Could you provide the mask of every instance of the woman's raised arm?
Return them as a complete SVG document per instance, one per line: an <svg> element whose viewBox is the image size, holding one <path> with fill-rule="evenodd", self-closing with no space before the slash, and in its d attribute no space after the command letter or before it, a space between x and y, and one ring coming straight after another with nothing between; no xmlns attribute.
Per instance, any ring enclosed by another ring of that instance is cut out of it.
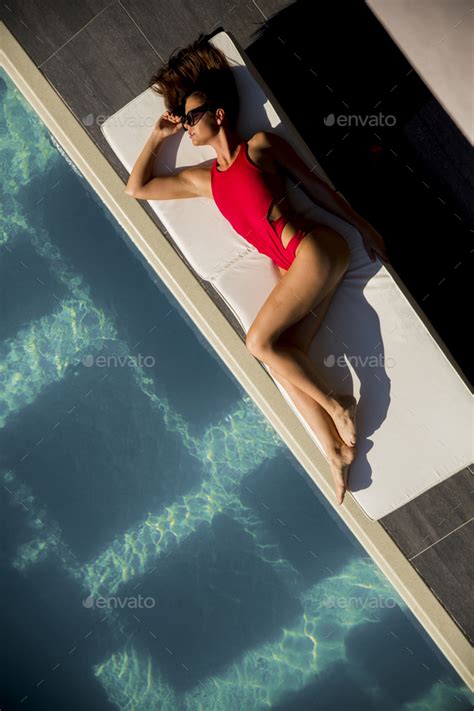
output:
<svg viewBox="0 0 474 711"><path fill-rule="evenodd" d="M137 199L158 200L197 197L201 195L198 185L195 181L195 168L186 168L173 175L151 177L154 161L161 145L168 135L172 135L181 129L181 120L166 111L158 120L152 132L138 157L130 175L125 189L125 193Z"/></svg>

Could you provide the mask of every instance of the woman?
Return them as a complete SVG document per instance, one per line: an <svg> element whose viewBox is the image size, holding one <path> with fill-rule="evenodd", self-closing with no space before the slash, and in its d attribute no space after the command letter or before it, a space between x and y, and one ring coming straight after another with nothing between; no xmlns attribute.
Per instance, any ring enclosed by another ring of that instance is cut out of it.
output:
<svg viewBox="0 0 474 711"><path fill-rule="evenodd" d="M350 262L350 250L344 237L330 227L306 219L292 210L286 197L283 176L289 173L314 201L357 227L373 261L376 253L388 260L382 237L334 191L313 173L284 139L269 131L258 131L246 142L236 129L238 110L238 95L232 73L224 55L201 36L195 43L178 51L151 81L152 88L164 96L167 109L160 117L133 168L125 192L135 198L150 200L202 197L213 199L220 210L238 232L261 252L271 257L279 269L281 278L259 311L246 336L246 346L253 355L268 366L273 377L282 384L323 445L334 477L337 504L342 504L347 484L347 471L356 453L355 397L334 394L316 370L308 355L309 348L329 306L332 296L342 280ZM194 145L211 145L217 154L216 160L183 169L174 175L151 177L155 155L163 142L183 127Z"/></svg>

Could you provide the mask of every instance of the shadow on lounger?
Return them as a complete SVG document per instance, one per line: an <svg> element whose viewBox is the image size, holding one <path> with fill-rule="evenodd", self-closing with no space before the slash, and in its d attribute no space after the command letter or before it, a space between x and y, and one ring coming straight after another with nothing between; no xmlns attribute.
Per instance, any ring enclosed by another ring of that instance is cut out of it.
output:
<svg viewBox="0 0 474 711"><path fill-rule="evenodd" d="M377 311L384 296L380 286L381 275L373 280L383 266L380 261L371 262L364 246L358 229L313 203L311 209L305 212L317 220L334 228L344 236L351 249L351 262L342 282L333 297L327 313L310 347L309 355L317 370L333 391L339 394L354 394L358 400L357 421L358 440L356 457L351 467L348 488L352 492L368 488L372 482L372 470L367 456L373 445L371 438L375 432L381 428L388 415L390 402L391 377L398 363L386 353L379 317ZM397 328L395 312L388 330L393 333ZM381 431L378 436L378 446L383 447Z"/></svg>

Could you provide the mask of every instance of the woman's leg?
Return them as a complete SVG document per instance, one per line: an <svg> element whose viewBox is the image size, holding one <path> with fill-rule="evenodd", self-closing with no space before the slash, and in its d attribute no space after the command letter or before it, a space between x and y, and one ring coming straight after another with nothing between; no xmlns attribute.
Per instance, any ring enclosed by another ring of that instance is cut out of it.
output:
<svg viewBox="0 0 474 711"><path fill-rule="evenodd" d="M246 345L251 353L270 367L274 373L285 379L316 401L332 418L339 434L346 445L351 446L355 443L355 426L353 412L354 398L346 398L342 401L329 391L308 355L295 346L282 343L280 335L317 307L337 286L344 274L350 261L350 251L344 237L327 226L319 225L306 235L290 268L270 294L258 313L247 334Z"/></svg>
<svg viewBox="0 0 474 711"><path fill-rule="evenodd" d="M356 447L348 447L341 439L330 416L319 404L284 378L275 373L269 368L273 376L286 390L297 408L316 434L324 449L329 463L335 486L336 503L342 505L347 487L348 469L356 455Z"/></svg>
<svg viewBox="0 0 474 711"><path fill-rule="evenodd" d="M347 475L348 467L355 456L355 448L346 446L341 439L329 414L311 397L284 378L276 373L269 367L272 376L284 387L297 409L314 432L322 445L329 463L334 480L336 493L336 502L342 505L347 485ZM307 354L315 335L321 324L328 309L332 297L337 287L321 301L319 305L306 316L283 333L279 340L284 343L288 343L300 349Z"/></svg>

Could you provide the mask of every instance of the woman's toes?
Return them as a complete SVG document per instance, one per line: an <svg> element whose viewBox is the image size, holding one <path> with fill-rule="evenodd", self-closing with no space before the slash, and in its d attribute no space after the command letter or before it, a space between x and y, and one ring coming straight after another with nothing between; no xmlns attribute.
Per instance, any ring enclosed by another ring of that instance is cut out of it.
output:
<svg viewBox="0 0 474 711"><path fill-rule="evenodd" d="M343 443L335 447L329 460L331 471L333 475L335 486L336 501L338 505L342 505L347 485L347 479L349 467L355 456L355 449L349 447Z"/></svg>
<svg viewBox="0 0 474 711"><path fill-rule="evenodd" d="M344 486L337 486L336 489L336 503L340 506L343 502L346 489L346 487Z"/></svg>
<svg viewBox="0 0 474 711"><path fill-rule="evenodd" d="M357 402L354 396L349 395L347 396L340 396L338 400L340 407L339 411L333 416L334 423L343 442L349 447L354 447L357 439L355 418Z"/></svg>

